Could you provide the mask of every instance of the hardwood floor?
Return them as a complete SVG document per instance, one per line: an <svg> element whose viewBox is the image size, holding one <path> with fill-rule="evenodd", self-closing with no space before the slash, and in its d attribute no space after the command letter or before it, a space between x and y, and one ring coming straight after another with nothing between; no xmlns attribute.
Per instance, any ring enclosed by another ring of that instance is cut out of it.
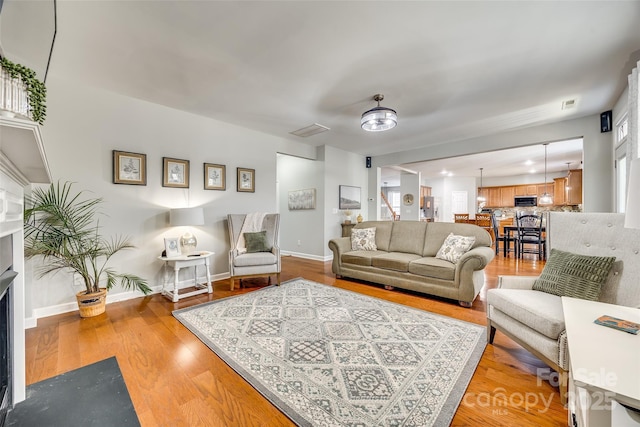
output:
<svg viewBox="0 0 640 427"><path fill-rule="evenodd" d="M228 280L215 282L213 295L199 295L173 304L160 294L107 305L107 314L84 320L75 312L39 319L37 328L27 330L27 385L115 355L120 366L141 424L147 426L293 426L292 422L273 406L170 315L173 310L254 290L266 283L263 279L245 280L245 287L230 292ZM452 422L452 426L566 426L567 412L560 403L558 390L536 376L536 370L547 366L498 331L494 345L488 345ZM485 270L487 284L471 309L462 308L454 302L397 290L388 292L380 286L335 278L328 263L283 256L282 281L299 277L365 294L482 325L486 325L485 304L486 289L497 286L497 276L507 274L538 275L544 264L530 259L516 261L513 257L504 258L500 256Z"/></svg>

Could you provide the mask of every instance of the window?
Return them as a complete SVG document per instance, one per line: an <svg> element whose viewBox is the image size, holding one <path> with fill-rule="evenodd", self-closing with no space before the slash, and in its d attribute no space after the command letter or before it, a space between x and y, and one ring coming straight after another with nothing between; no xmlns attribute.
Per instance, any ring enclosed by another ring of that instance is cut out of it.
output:
<svg viewBox="0 0 640 427"><path fill-rule="evenodd" d="M619 143L626 139L626 138L628 134L628 120L626 116L618 123L617 128L617 141L615 142Z"/></svg>

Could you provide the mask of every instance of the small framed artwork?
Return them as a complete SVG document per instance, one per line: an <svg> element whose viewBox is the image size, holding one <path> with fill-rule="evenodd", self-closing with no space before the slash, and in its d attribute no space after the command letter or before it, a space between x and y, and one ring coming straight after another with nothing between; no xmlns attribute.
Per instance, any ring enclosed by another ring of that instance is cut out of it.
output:
<svg viewBox="0 0 640 427"><path fill-rule="evenodd" d="M113 183L116 184L142 185L146 185L146 154L135 153L113 150Z"/></svg>
<svg viewBox="0 0 640 427"><path fill-rule="evenodd" d="M238 167L237 170L237 192L255 192L255 169L242 168Z"/></svg>
<svg viewBox="0 0 640 427"><path fill-rule="evenodd" d="M226 190L226 166L217 164L204 163L204 189L209 190Z"/></svg>
<svg viewBox="0 0 640 427"><path fill-rule="evenodd" d="M316 189L314 188L310 189L297 190L289 191L288 196L288 210L299 210L316 209Z"/></svg>
<svg viewBox="0 0 640 427"><path fill-rule="evenodd" d="M343 185L339 185L339 209L361 209L361 204L360 187Z"/></svg>
<svg viewBox="0 0 640 427"><path fill-rule="evenodd" d="M163 157L163 187L189 188L189 160L185 160Z"/></svg>
<svg viewBox="0 0 640 427"><path fill-rule="evenodd" d="M179 238L165 238L164 241L165 243L165 247L166 257L176 257L181 255L181 251L179 242Z"/></svg>

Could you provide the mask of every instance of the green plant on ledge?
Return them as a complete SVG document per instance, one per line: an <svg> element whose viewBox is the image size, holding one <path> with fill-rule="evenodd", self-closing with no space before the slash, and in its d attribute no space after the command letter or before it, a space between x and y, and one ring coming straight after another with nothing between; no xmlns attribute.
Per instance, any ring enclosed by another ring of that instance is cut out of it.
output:
<svg viewBox="0 0 640 427"><path fill-rule="evenodd" d="M16 64L3 57L0 57L0 64L3 69L7 71L12 78L16 78L20 77L25 84L27 92L32 118L34 121L42 125L46 116L46 88L44 84L36 78L36 73L31 69L20 64Z"/></svg>
<svg viewBox="0 0 640 427"><path fill-rule="evenodd" d="M137 289L146 294L152 292L145 280L135 275L117 273L106 265L111 257L122 250L133 247L126 238L120 237L106 239L101 236L99 223L96 217L99 213L97 207L102 202L102 198L82 199L83 192L71 193L72 182L63 184L51 184L47 189L36 188L27 202L32 205L24 212L25 256L29 258L39 256L44 257L44 264L39 271L40 277L68 268L82 277L88 294L99 292L101 287L110 290L118 281L126 289ZM101 278L106 278L106 285L100 282Z"/></svg>

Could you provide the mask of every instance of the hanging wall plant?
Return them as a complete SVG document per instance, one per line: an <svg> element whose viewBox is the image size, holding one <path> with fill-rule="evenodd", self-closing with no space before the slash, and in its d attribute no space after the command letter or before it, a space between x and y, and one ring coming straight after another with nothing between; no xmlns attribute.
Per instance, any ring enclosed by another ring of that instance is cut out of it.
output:
<svg viewBox="0 0 640 427"><path fill-rule="evenodd" d="M12 78L16 78L20 77L25 85L28 96L29 106L32 120L42 125L46 116L46 88L44 84L36 78L36 73L31 69L20 64L16 64L3 57L0 57L0 65Z"/></svg>

